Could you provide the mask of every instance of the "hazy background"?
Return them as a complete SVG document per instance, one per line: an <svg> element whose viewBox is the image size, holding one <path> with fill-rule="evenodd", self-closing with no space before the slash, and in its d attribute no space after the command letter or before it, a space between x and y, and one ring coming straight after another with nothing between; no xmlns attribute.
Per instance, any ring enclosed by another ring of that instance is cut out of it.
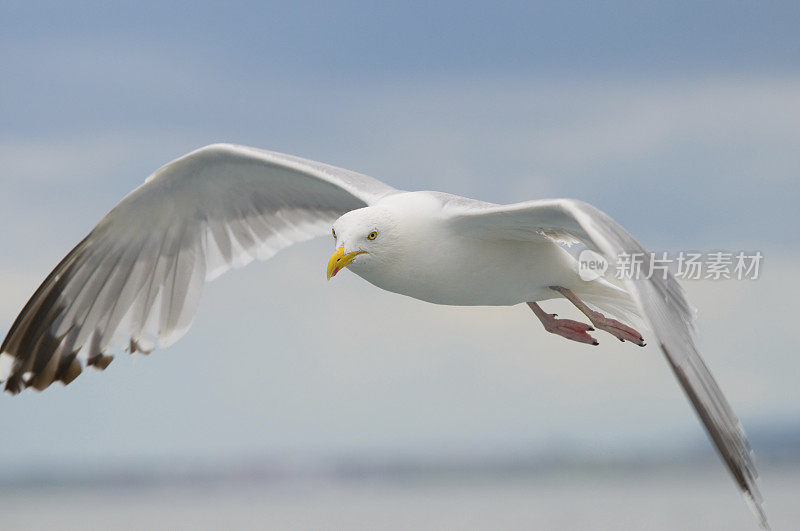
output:
<svg viewBox="0 0 800 531"><path fill-rule="evenodd" d="M759 281L685 282L700 318L702 352L749 432L764 469L763 488L773 520L787 524L800 517L795 501L800 494L800 358L797 347L800 169L800 4L730 2L492 3L247 3L137 2L135 8L113 3L3 2L0 7L0 335L4 335L21 307L53 266L114 204L161 164L211 142L235 142L299 155L367 173L400 188L441 190L498 202L564 196L585 199L611 214L652 250L761 251L765 256ZM589 348L547 334L527 308L441 308L378 290L346 272L327 284L323 274L332 243L324 239L299 246L209 284L194 327L181 342L146 359L120 355L103 375L88 369L72 386L0 399L0 481L4 518L16 527L36 526L52 515L65 527L132 525L151 515L162 526L372 527L583 528L753 528L753 522L656 347L639 349L600 333L601 347ZM409 474L422 482L373 488L371 483ZM184 485L220 485L235 486L187 493ZM575 317L567 306L549 302L545 307ZM133 483L141 488L98 504ZM164 487L178 500L162 507ZM431 488L430 476L450 478Z"/></svg>

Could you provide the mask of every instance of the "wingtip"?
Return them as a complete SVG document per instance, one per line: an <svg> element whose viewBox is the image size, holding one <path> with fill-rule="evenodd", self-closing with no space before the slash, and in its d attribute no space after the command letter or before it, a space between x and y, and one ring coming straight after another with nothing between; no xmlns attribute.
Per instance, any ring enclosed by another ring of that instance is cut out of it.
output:
<svg viewBox="0 0 800 531"><path fill-rule="evenodd" d="M746 503L758 520L760 527L766 531L770 531L771 527L761 501L757 500L750 491L744 491L743 496Z"/></svg>

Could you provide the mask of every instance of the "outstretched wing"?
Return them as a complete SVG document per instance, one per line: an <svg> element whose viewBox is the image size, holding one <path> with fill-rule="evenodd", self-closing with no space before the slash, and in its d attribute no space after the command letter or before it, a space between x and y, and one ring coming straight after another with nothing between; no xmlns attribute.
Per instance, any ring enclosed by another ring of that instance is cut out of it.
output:
<svg viewBox="0 0 800 531"><path fill-rule="evenodd" d="M766 527L767 522L756 483L757 474L751 457L752 453L741 424L697 350L694 335L694 313L676 279L670 273L666 279L659 275L625 281L629 290L657 338L669 364L735 480L750 502L762 525ZM643 259L642 270L647 271L651 257L630 234L606 214L586 203L568 199L534 201L508 205L495 205L476 201L468 202L460 198L446 205L446 212L458 229L480 237L519 240L549 237L560 239L576 239L603 255L613 263L621 253L640 254Z"/></svg>
<svg viewBox="0 0 800 531"><path fill-rule="evenodd" d="M162 167L126 197L62 260L26 304L0 347L0 370L5 366L7 374L0 374L6 390L17 394L24 386L43 390L55 381L70 383L86 364L105 369L113 357L107 353L119 348L143 352L172 344L187 331L195 314L205 280L212 279L229 269L243 266L255 258L268 259L284 247L328 232L333 221L345 212L371 204L397 190L364 175L296 157L245 147L220 144L201 148Z"/></svg>

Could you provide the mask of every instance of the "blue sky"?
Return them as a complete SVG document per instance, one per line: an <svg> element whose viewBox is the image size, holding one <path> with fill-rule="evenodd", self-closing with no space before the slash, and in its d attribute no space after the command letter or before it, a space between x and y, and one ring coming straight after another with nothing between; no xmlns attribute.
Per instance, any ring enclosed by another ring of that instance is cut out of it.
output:
<svg viewBox="0 0 800 531"><path fill-rule="evenodd" d="M750 2L505 2L296 2L286 3L254 2L148 2L131 4L116 2L6 2L1 29L4 43L23 41L49 44L67 41L106 47L124 43L156 47L190 63L198 61L224 62L233 74L253 75L252 69L276 69L326 78L458 74L477 78L487 75L560 73L569 75L686 72L794 69L799 53L795 22L800 10L795 2L771 2L769 8Z"/></svg>
<svg viewBox="0 0 800 531"><path fill-rule="evenodd" d="M0 329L3 334L44 275L120 198L160 165L198 146L224 140L283 151L359 170L404 189L438 189L499 202L558 196L578 197L602 207L653 249L763 250L765 275L756 283L695 282L686 287L700 311L703 352L746 423L793 421L800 412L800 392L790 376L800 369L793 340L772 330L791 330L799 313L794 262L799 257L796 203L800 193L800 42L797 3L719 3L488 3L483 6L432 2L391 7L380 3L138 3L134 5L5 2L0 10L4 74L0 89L0 184L4 206L0 228ZM119 357L103 375L88 372L67 388L3 399L0 418L15 429L0 442L0 461L22 467L44 460L122 462L183 457L213 459L223 455L504 451L538 449L569 441L597 451L623 451L704 437L658 352L606 342L592 353L549 335L522 309L458 309L434 307L375 290L350 274L326 284L322 274L331 243L320 240L280 254L275 260L235 272L209 285L195 326L180 343L145 360ZM338 347L357 331L364 346L355 350Z"/></svg>

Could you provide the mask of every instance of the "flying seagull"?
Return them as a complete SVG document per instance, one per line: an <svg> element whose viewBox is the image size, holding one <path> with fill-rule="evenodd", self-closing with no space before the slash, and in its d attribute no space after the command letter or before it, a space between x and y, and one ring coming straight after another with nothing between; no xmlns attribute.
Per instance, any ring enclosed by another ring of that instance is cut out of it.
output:
<svg viewBox="0 0 800 531"><path fill-rule="evenodd" d="M584 281L563 242L577 242L613 261L620 253L641 253L646 263L648 254L631 235L607 215L588 204L572 199L537 200L503 206L439 192L398 190L365 175L289 155L228 144L215 144L196 150L160 168L115 206L81 242L61 261L28 301L0 347L0 381L14 395L28 386L41 391L54 382L71 383L86 365L105 370L116 351L150 353L154 348L169 346L186 333L196 313L204 282L258 258L267 259L289 245L327 233L335 240L335 251L326 265L329 280L345 267L380 288L437 304L506 306L526 303L548 331L581 343L598 344L590 332L601 329L622 341L645 345L630 316L637 315L650 330L728 468L763 526L767 528L750 448L741 425L698 352L694 340L693 311L674 277L630 278L619 286L602 278ZM559 297L567 298L587 317L589 324L546 313L538 302Z"/></svg>

